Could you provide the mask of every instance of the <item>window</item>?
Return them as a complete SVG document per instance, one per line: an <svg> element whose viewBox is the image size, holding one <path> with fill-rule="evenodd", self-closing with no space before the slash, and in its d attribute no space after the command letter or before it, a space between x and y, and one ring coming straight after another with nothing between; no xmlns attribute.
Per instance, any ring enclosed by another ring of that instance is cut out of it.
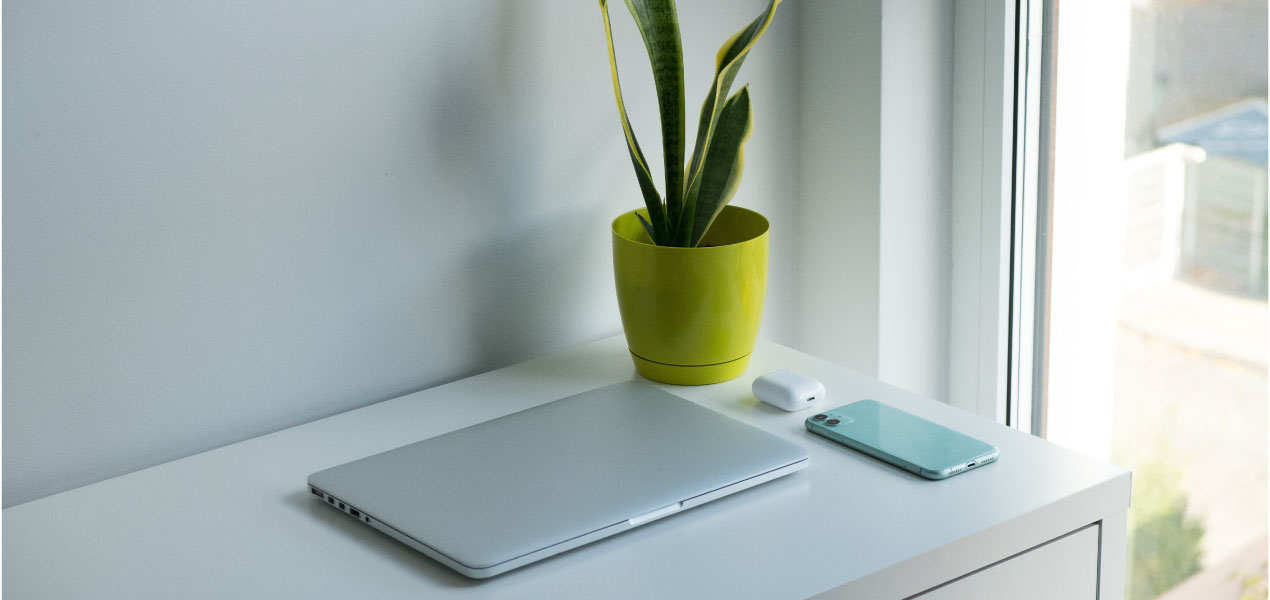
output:
<svg viewBox="0 0 1270 600"><path fill-rule="evenodd" d="M1267 14L1264 0L1124 0L1112 2L1021 2L1017 6L1020 52L1012 216L1006 412L1013 425L1134 470L1133 504L1129 512L1128 599L1266 599L1267 495L1267 109Z"/></svg>
<svg viewBox="0 0 1270 600"><path fill-rule="evenodd" d="M1267 17L1265 0L1114 0L1106 3L1047 0L960 0L955 7L953 143L953 280L950 343L950 397L952 404L1134 470L1134 498L1129 515L1128 598L1266 599L1267 497L1267 240L1266 177Z"/></svg>

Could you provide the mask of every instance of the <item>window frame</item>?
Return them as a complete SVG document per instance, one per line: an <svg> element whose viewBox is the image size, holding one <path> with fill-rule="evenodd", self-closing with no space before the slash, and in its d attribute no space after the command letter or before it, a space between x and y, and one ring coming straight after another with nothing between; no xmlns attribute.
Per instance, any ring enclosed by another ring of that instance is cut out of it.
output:
<svg viewBox="0 0 1270 600"><path fill-rule="evenodd" d="M1054 38L1050 26L1057 9L1054 0L964 0L957 3L954 16L954 76L952 198L952 245L953 267L949 357L949 401L953 405L1029 433L1043 435L1045 428L1045 351L1048 332L1049 165L1039 159L1050 154L1049 122Z"/></svg>

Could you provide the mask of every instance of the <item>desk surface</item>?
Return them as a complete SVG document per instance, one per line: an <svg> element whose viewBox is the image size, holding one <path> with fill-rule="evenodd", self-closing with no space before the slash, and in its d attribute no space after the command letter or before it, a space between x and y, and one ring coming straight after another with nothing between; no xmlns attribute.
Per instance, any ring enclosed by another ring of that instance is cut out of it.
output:
<svg viewBox="0 0 1270 600"><path fill-rule="evenodd" d="M906 597L1127 509L1129 492L1128 472L782 346L760 341L747 374L731 382L701 387L661 386L673 393L799 443L810 450L811 464L806 470L483 582L467 579L329 507L309 494L304 480L312 472L620 380L635 378L621 335L6 509L3 514L3 592L16 598L216 598L247 597L346 598L432 597L442 593L459 597L762 597L805 597L836 588L865 597ZM828 396L821 409L872 397L998 445L999 462L943 481L926 481L806 433L802 424L810 411L787 413L758 402L748 389L754 377L785 367L824 381Z"/></svg>

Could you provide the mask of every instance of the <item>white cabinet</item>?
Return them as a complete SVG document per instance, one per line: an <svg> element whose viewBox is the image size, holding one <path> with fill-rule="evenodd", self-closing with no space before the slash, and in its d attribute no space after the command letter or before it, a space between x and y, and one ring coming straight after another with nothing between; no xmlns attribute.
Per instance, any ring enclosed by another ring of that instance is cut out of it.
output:
<svg viewBox="0 0 1270 600"><path fill-rule="evenodd" d="M1122 598L1124 585L1125 515L1129 500L1128 472L782 346L760 342L746 376L719 385L663 388L718 412L792 440L808 449L811 461L805 470L483 582L468 580L312 497L304 481L312 472L634 376L623 338L618 336L3 510L4 593L15 598L565 598L804 598L818 595L872 600L974 598ZM820 379L828 389L824 409L864 398L877 399L999 446L999 462L941 481L926 481L805 432L807 411L788 413L759 402L749 392L754 376L787 368Z"/></svg>
<svg viewBox="0 0 1270 600"><path fill-rule="evenodd" d="M1093 599L1098 597L1098 571L1099 525L1091 525L1058 539L965 576L918 596L922 600L1016 600L1023 597L1032 600L1054 600Z"/></svg>

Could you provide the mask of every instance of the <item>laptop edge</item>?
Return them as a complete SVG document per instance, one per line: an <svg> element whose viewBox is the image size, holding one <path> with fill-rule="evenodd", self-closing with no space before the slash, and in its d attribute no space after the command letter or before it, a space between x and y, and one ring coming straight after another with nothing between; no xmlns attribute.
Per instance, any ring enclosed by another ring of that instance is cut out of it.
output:
<svg viewBox="0 0 1270 600"><path fill-rule="evenodd" d="M758 485L801 470L809 464L809 458L805 458L784 466L650 512L643 515L638 515L611 525L499 563L483 566L468 565L460 562L358 509L310 483L311 493L325 500L334 507L423 554L470 578L481 579L488 578L505 572L634 528Z"/></svg>

